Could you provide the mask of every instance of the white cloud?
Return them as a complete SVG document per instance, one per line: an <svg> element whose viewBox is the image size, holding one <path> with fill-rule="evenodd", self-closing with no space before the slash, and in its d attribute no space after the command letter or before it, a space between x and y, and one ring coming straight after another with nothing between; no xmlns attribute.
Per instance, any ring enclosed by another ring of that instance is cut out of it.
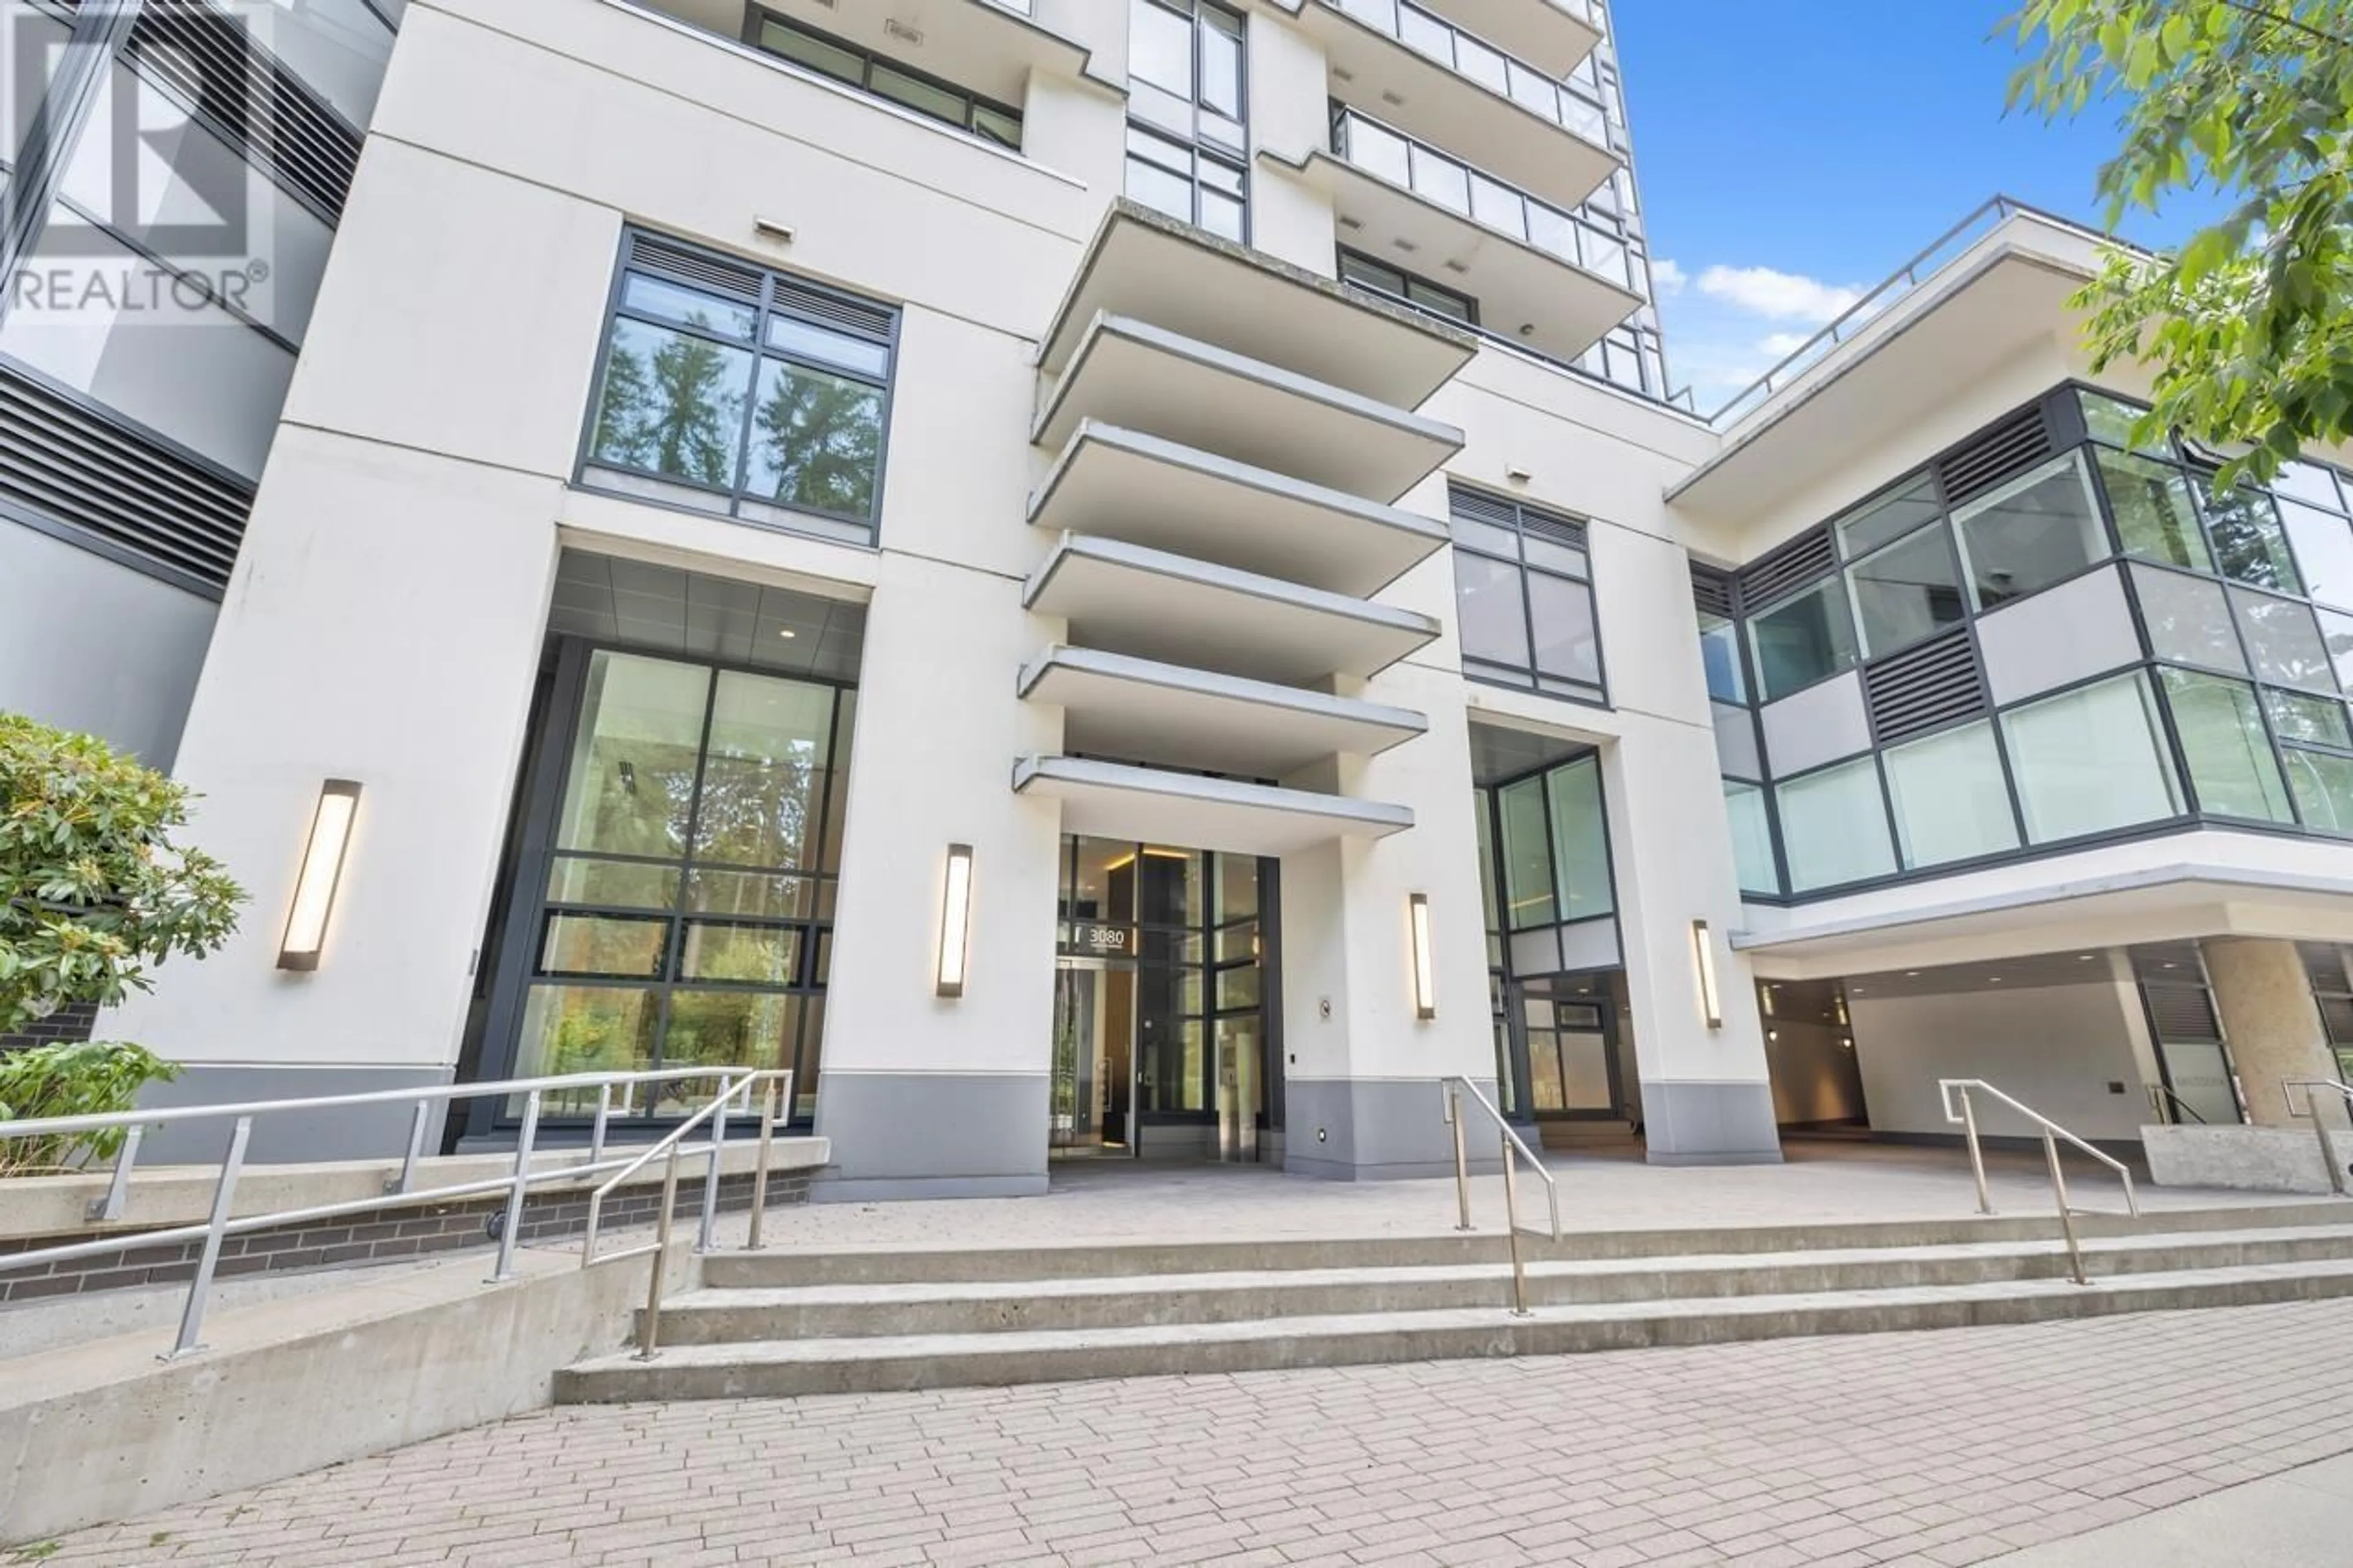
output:
<svg viewBox="0 0 2353 1568"><path fill-rule="evenodd" d="M1860 300L1862 291L1854 287L1830 284L1810 278L1763 267L1732 268L1719 265L1707 268L1696 279L1699 292L1750 314L1772 320L1825 324Z"/></svg>
<svg viewBox="0 0 2353 1568"><path fill-rule="evenodd" d="M1681 293L1687 280L1685 275L1676 262L1670 258L1659 258L1651 262L1651 275L1655 297L1670 297Z"/></svg>
<svg viewBox="0 0 2353 1568"><path fill-rule="evenodd" d="M1761 340L1757 346L1760 352L1778 359L1788 356L1810 341L1811 334L1792 331L1772 333Z"/></svg>

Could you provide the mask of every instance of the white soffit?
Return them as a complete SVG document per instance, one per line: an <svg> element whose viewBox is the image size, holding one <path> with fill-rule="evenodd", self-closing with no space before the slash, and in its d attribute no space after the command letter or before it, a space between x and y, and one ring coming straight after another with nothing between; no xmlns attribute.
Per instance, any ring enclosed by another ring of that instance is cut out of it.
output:
<svg viewBox="0 0 2353 1568"><path fill-rule="evenodd" d="M1671 505L1694 519L1736 524L1757 516L1949 405L1954 395L2041 340L2072 329L2074 317L2067 300L2085 282L2093 247L2070 234L2077 257L2022 243L2021 219L2013 219L1917 293L1896 305L1732 428L1728 446L1666 494Z"/></svg>
<svg viewBox="0 0 2353 1568"><path fill-rule="evenodd" d="M1574 209L1615 172L1622 161L1611 150L1392 36L1317 0L1309 0L1299 14L1299 29L1323 45L1333 79L1332 97L1547 203L1565 209Z"/></svg>
<svg viewBox="0 0 2353 1568"><path fill-rule="evenodd" d="M1018 685L1021 697L1065 708L1064 745L1072 751L1254 777L1282 777L1339 752L1374 754L1427 731L1427 720L1419 713L1390 706L1086 648L1055 646L1024 667Z"/></svg>
<svg viewBox="0 0 2353 1568"><path fill-rule="evenodd" d="M1060 449L1086 418L1131 428L1318 484L1385 501L1396 500L1433 471L1465 443L1460 429L1131 318L1104 315L1092 322L1035 426L1033 441Z"/></svg>
<svg viewBox="0 0 2353 1568"><path fill-rule="evenodd" d="M1390 182L1330 153L1316 151L1299 173L1304 183L1332 198L1348 247L1461 291L1478 301L1482 322L1493 331L1557 359L1574 360L1643 305L1641 294Z"/></svg>
<svg viewBox="0 0 2353 1568"><path fill-rule="evenodd" d="M1183 845L1228 853L1274 856L1292 854L1343 838L1379 838L1413 826L1413 813L1403 805L1071 757L1049 755L1020 758L1014 766L1013 789L1019 794L1062 802L1062 833Z"/></svg>
<svg viewBox="0 0 2353 1568"><path fill-rule="evenodd" d="M1030 502L1029 521L1038 527L1113 539L1200 558L1338 594L1369 595L1449 542L1447 529L1431 519L1134 431L1083 420Z"/></svg>
<svg viewBox="0 0 2353 1568"><path fill-rule="evenodd" d="M1440 625L1428 616L1111 540L1066 535L1029 581L1023 596L1026 608L1066 620L1070 642L1134 657L1285 684L1317 683L1331 676L1368 677L1436 638Z"/></svg>
<svg viewBox="0 0 2353 1568"><path fill-rule="evenodd" d="M1038 363L1050 374L1061 372L1097 314L1123 314L1145 319L1173 331L1259 358L1397 408L1416 409L1476 355L1478 338L1399 306L1367 299L1330 279L1255 252L1120 198L1099 231L1040 345Z"/></svg>

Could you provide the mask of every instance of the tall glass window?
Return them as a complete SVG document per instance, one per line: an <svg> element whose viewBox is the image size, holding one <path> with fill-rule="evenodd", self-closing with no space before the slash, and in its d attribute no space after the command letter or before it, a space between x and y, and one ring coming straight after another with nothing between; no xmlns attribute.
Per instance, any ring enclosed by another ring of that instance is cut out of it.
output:
<svg viewBox="0 0 2353 1568"><path fill-rule="evenodd" d="M1616 910L1599 757L1588 754L1480 793L1482 872L1488 885L1491 936L1609 917ZM1503 921L1496 922L1493 881L1500 873ZM1492 836L1486 824L1486 810L1492 797L1498 826ZM1491 964L1503 963L1503 942L1490 942ZM1500 838L1500 857L1493 854L1495 839Z"/></svg>
<svg viewBox="0 0 2353 1568"><path fill-rule="evenodd" d="M1595 703L1607 701L1584 523L1456 487L1451 493L1451 527L1456 544L1457 622L1465 674Z"/></svg>
<svg viewBox="0 0 2353 1568"><path fill-rule="evenodd" d="M894 310L645 235L632 234L601 360L581 473L585 483L768 524L861 542L871 542L878 513L897 317Z"/></svg>
<svg viewBox="0 0 2353 1568"><path fill-rule="evenodd" d="M1764 788L1760 785L1726 779L1722 784L1732 831L1736 877L1742 891L1774 896L1781 891L1774 857L1773 842Z"/></svg>
<svg viewBox="0 0 2353 1568"><path fill-rule="evenodd" d="M1246 97L1243 16L1208 0L1128 0L1130 32L1126 195L1138 201L1237 243L1248 242Z"/></svg>
<svg viewBox="0 0 2353 1568"><path fill-rule="evenodd" d="M822 683L607 649L581 650L578 716L552 831L546 880L527 917L536 922L518 1031L514 1073L523 1077L681 1066L796 1067L797 1114L813 1114L846 793L840 786L851 721L851 692ZM643 1109L664 1115L681 1110L695 1093L688 1087ZM587 1104L548 1107L556 1115L594 1110Z"/></svg>

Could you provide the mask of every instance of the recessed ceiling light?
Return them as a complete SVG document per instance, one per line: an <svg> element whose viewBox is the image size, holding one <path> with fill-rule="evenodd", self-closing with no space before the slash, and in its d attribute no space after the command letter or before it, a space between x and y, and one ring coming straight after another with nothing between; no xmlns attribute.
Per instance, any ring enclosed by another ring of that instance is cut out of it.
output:
<svg viewBox="0 0 2353 1568"><path fill-rule="evenodd" d="M2091 953L2084 953L2078 955L2078 962L2089 962L2093 960L2095 955Z"/></svg>
<svg viewBox="0 0 2353 1568"><path fill-rule="evenodd" d="M1989 984L2000 984L2003 977L1998 976L1989 976Z"/></svg>
<svg viewBox="0 0 2353 1568"><path fill-rule="evenodd" d="M780 629L778 634L782 638L790 639L797 637L797 630L788 627Z"/></svg>
<svg viewBox="0 0 2353 1568"><path fill-rule="evenodd" d="M1920 974L1920 971L1907 971L1904 973L1907 978L1916 977Z"/></svg>

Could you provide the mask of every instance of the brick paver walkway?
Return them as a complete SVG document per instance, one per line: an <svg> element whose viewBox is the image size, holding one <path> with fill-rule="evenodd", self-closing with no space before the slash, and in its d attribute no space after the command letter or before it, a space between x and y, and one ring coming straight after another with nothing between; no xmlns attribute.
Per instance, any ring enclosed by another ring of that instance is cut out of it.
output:
<svg viewBox="0 0 2353 1568"><path fill-rule="evenodd" d="M900 1394L554 1410L63 1541L53 1563L496 1564L695 1565L723 1563L1479 1563L1948 1565L1978 1561L2353 1449L2353 1382L2325 1370L2319 1352L2353 1342L2353 1302L2323 1302L1936 1332L1778 1342L1507 1362L1464 1362Z"/></svg>

